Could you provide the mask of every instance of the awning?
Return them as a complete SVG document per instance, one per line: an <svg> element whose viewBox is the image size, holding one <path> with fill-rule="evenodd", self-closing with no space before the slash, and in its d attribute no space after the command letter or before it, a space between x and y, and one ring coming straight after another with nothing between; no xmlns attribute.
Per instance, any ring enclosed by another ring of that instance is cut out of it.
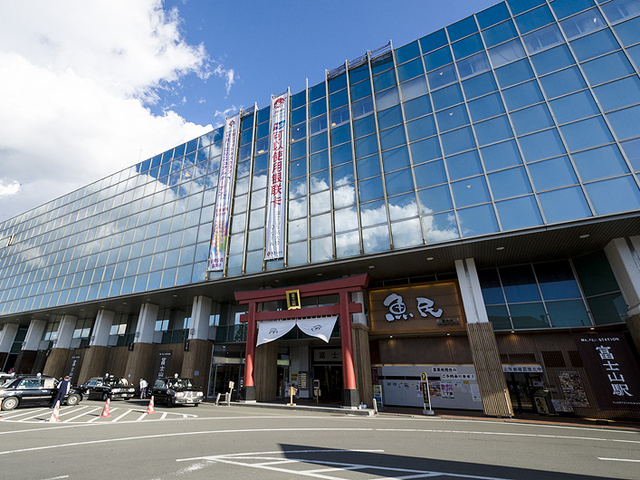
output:
<svg viewBox="0 0 640 480"><path fill-rule="evenodd" d="M287 320L265 321L258 322L257 346L277 340L292 330L295 325L304 333L314 337L319 338L328 343L335 325L338 315L333 316L312 318L302 318Z"/></svg>

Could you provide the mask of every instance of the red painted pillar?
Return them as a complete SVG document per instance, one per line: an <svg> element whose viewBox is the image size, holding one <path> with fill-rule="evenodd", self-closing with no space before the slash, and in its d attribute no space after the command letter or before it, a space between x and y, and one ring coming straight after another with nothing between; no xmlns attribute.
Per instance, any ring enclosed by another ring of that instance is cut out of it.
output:
<svg viewBox="0 0 640 480"><path fill-rule="evenodd" d="M343 370L343 388L349 390L356 390L356 384L353 357L353 351L351 325L351 320L349 312L349 292L343 291L339 293L340 301L340 317L341 339Z"/></svg>
<svg viewBox="0 0 640 480"><path fill-rule="evenodd" d="M257 306L255 302L250 302L249 305L248 316L245 361L245 387L254 387L254 363L255 359L256 337L257 328L256 321L256 308Z"/></svg>

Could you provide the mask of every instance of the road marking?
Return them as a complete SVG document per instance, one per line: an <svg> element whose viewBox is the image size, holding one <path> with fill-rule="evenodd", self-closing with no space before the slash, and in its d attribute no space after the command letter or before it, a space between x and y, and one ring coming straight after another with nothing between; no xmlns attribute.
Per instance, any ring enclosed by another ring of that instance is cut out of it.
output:
<svg viewBox="0 0 640 480"><path fill-rule="evenodd" d="M133 409L129 409L124 412L124 413L110 421L112 422L116 422L120 419L124 417L129 414L132 410Z"/></svg>
<svg viewBox="0 0 640 480"><path fill-rule="evenodd" d="M461 474L454 474L446 472L411 469L396 467L321 460L311 460L307 458L290 458L283 460L281 456L296 453L333 454L337 453L384 452L384 450L367 451L363 450L335 450L331 449L321 450L266 452L218 455L199 457L188 459L177 459L178 462L187 461L208 461L211 465L218 463L271 471L285 474L289 476L300 476L316 478L327 480L345 480L345 477L328 475L329 472L336 473L350 471L365 470L369 472L375 472L376 477L390 478L389 473L395 480L405 480L444 476L481 480L507 480L502 478ZM319 464L327 465L325 468L316 468L301 470L303 466L309 464L315 466ZM296 465L291 468L280 468L273 465ZM268 462L250 463L251 460L269 460ZM264 455L279 455L279 457L273 457Z"/></svg>
<svg viewBox="0 0 640 480"><path fill-rule="evenodd" d="M91 407L87 406L82 408L89 409L90 410L86 410L80 414L76 416L66 420L62 423L67 423L71 422L76 419L93 413L98 411L101 407L93 407Z"/></svg>
<svg viewBox="0 0 640 480"><path fill-rule="evenodd" d="M628 459L610 458L598 457L599 460L608 461L628 462L636 463L640 463L640 460L632 459Z"/></svg>

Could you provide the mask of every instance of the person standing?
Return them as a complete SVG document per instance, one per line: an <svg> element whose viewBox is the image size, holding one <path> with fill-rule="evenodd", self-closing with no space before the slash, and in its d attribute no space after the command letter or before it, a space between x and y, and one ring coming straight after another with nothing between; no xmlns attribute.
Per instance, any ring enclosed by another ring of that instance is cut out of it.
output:
<svg viewBox="0 0 640 480"><path fill-rule="evenodd" d="M60 406L68 393L70 389L70 376L65 376L63 380L59 383L57 393L55 398L53 402L52 408L55 408L56 404L60 401Z"/></svg>
<svg viewBox="0 0 640 480"><path fill-rule="evenodd" d="M140 398L142 399L146 398L148 383L145 379L141 378L139 383L140 389Z"/></svg>

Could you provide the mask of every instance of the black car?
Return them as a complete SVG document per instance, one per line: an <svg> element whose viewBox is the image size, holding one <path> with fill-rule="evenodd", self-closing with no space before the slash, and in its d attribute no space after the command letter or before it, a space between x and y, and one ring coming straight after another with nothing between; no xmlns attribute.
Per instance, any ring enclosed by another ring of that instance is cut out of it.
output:
<svg viewBox="0 0 640 480"><path fill-rule="evenodd" d="M88 399L92 399L105 400L109 398L113 400L122 399L126 400L135 397L135 387L131 386L126 379L120 378L113 376L107 376L105 377L95 377L91 378L80 387Z"/></svg>
<svg viewBox="0 0 640 480"><path fill-rule="evenodd" d="M0 397L1 407L2 411L11 410L19 406L51 406L58 391L57 387L59 382L56 378L39 375L19 375L0 386ZM70 406L77 405L83 398L82 392L75 388L71 388L68 393L63 402Z"/></svg>
<svg viewBox="0 0 640 480"><path fill-rule="evenodd" d="M197 406L203 401L204 395L201 387L196 387L193 380L188 378L171 377L173 378L161 378L156 380L152 388L152 394L157 401L163 403L170 407L177 405L192 405Z"/></svg>

